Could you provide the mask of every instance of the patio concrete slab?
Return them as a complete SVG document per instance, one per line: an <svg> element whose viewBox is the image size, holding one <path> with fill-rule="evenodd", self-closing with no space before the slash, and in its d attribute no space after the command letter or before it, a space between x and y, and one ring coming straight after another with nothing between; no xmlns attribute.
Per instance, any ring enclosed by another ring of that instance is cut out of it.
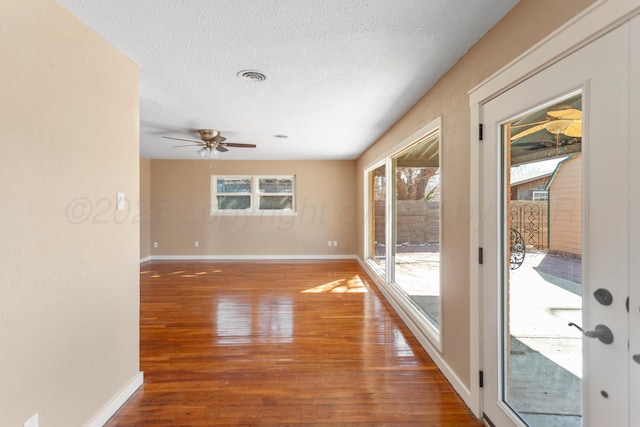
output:
<svg viewBox="0 0 640 427"><path fill-rule="evenodd" d="M569 322L582 323L582 273L580 261L537 251L528 251L521 267L510 271L510 332L512 343L509 356L510 380L508 384L509 401L522 415L531 427L577 427L581 425L581 416L582 336L578 330L568 326ZM425 311L432 312L439 306L439 294L436 265L433 252L423 253L413 250L396 254L396 276L403 279L397 283L418 305L422 304Z"/></svg>

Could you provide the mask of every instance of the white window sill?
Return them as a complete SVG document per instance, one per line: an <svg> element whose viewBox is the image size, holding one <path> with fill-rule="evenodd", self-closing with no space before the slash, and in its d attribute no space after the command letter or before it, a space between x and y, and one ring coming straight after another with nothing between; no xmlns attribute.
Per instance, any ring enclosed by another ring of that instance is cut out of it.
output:
<svg viewBox="0 0 640 427"><path fill-rule="evenodd" d="M297 212L292 210L284 210L280 211L270 210L255 211L251 210L242 210L214 211L210 211L210 216L297 216Z"/></svg>

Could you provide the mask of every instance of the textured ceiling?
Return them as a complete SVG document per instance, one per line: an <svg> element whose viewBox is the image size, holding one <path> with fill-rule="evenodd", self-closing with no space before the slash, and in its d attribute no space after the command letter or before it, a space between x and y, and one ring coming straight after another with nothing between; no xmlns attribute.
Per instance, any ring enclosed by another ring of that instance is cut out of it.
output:
<svg viewBox="0 0 640 427"><path fill-rule="evenodd" d="M220 155L221 159L273 160L300 159L355 159L397 120L489 29L514 6L517 0L212 0L58 0L61 4L138 65L140 69L140 152L144 157L198 159L195 148L172 148L180 142L161 138L165 136L198 140L197 128L219 129L229 142L257 144L257 148L233 148ZM263 82L240 80L236 74L244 69L260 70L269 77ZM277 134L288 135L287 139L273 138Z"/></svg>

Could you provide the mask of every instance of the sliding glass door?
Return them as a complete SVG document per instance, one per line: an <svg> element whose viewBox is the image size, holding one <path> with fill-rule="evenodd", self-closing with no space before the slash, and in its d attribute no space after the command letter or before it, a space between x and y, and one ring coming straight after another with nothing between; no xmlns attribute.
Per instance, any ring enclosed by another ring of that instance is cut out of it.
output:
<svg viewBox="0 0 640 427"><path fill-rule="evenodd" d="M427 325L428 336L438 343L441 321L440 245L441 237L441 182L439 125L401 145L380 164L367 170L367 178L370 188L368 195L369 220L367 225L368 235L368 262L383 278L387 289L394 294L395 300L422 323Z"/></svg>

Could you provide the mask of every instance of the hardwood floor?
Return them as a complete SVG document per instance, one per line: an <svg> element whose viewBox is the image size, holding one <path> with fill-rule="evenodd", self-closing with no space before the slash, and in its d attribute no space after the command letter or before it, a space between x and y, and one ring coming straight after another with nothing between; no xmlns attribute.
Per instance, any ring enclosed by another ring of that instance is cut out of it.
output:
<svg viewBox="0 0 640 427"><path fill-rule="evenodd" d="M141 265L141 366L146 382L105 426L213 426L217 425L294 426L484 426L472 414L355 261L321 261L287 262L152 262Z"/></svg>

